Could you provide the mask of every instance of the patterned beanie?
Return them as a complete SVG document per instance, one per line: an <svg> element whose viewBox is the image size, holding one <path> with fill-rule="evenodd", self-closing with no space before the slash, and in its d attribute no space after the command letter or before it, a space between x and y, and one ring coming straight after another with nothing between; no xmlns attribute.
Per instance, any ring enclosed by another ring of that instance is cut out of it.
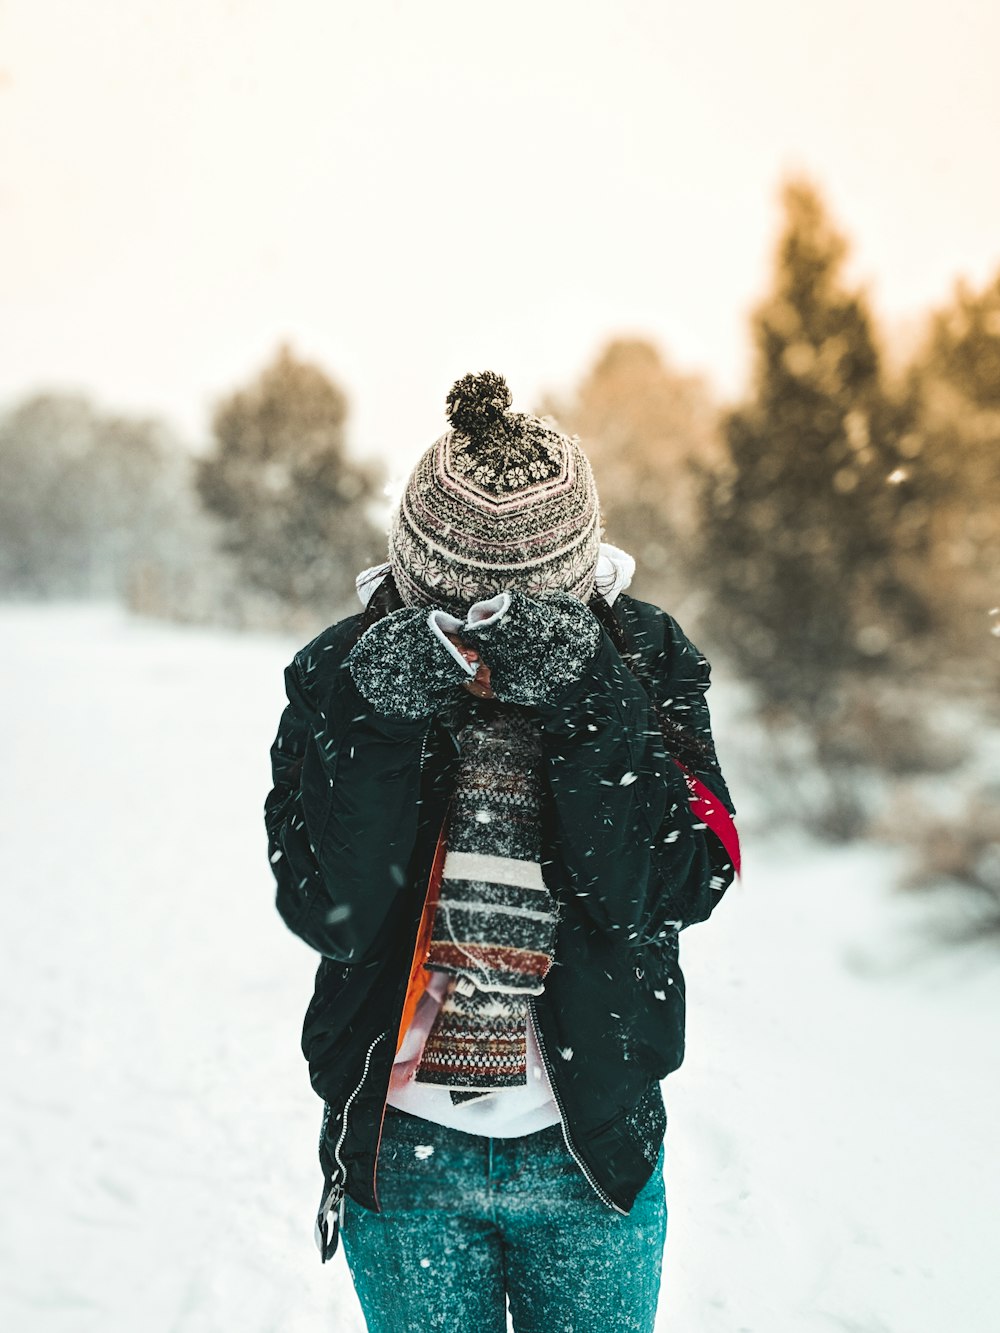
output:
<svg viewBox="0 0 1000 1333"><path fill-rule="evenodd" d="M397 589L406 605L435 604L462 615L472 603L514 587L531 596L560 589L588 601L593 589L601 535L600 506L591 467L576 438L562 434L552 421L510 411L511 395L504 378L491 372L466 375L454 384L446 400L450 428L422 456L411 475L389 529L389 559Z"/></svg>

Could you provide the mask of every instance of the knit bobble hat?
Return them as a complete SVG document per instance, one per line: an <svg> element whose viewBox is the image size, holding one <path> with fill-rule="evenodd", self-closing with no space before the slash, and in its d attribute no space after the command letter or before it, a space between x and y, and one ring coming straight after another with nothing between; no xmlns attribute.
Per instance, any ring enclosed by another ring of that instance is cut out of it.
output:
<svg viewBox="0 0 1000 1333"><path fill-rule="evenodd" d="M462 615L472 603L513 587L531 596L561 589L586 602L593 589L601 535L600 508L592 471L576 437L561 433L553 421L511 411L511 393L503 377L490 371L464 376L454 384L446 399L450 428L424 453L411 474L389 531L389 559L397 589L407 605L435 604Z"/></svg>

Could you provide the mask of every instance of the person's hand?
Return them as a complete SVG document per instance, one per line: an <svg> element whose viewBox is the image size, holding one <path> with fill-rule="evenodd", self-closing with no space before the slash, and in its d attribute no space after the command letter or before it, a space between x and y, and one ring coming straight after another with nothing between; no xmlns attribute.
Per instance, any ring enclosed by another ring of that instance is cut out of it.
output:
<svg viewBox="0 0 1000 1333"><path fill-rule="evenodd" d="M457 687L475 677L476 669L449 639L463 624L440 609L398 608L370 626L353 647L346 660L359 692L378 711L387 715L415 718L428 716L443 708L457 692Z"/></svg>
<svg viewBox="0 0 1000 1333"><path fill-rule="evenodd" d="M471 666L477 667L476 677L464 682L464 688L477 697L489 699L494 697L490 682L490 668L482 661L476 648L463 642L456 634L446 634L449 640Z"/></svg>
<svg viewBox="0 0 1000 1333"><path fill-rule="evenodd" d="M566 592L556 591L532 597L517 590L506 590L492 599L477 602L470 608L465 625L457 623L449 627L488 664L490 696L502 701L528 706L543 705L555 699L582 674L599 649L602 632L598 620L584 603Z"/></svg>

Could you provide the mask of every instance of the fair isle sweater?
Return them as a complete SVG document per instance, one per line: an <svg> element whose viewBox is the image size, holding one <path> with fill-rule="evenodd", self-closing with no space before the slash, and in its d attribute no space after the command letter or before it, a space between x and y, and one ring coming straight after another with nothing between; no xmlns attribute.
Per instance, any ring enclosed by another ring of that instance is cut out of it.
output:
<svg viewBox="0 0 1000 1333"><path fill-rule="evenodd" d="M559 1122L560 1116L529 1014L526 1025L526 1083L522 1086L501 1089L466 1103L454 1104L447 1087L411 1080L389 1092L387 1104L412 1115L469 1133L493 1137L515 1137L531 1133ZM602 543L596 584L609 603L629 586L634 570L634 560L619 548ZM409 1061L420 1044L416 1029L421 1017L419 1009L404 1037L394 1063L396 1067ZM366 606L388 566L363 571L357 578L358 596Z"/></svg>

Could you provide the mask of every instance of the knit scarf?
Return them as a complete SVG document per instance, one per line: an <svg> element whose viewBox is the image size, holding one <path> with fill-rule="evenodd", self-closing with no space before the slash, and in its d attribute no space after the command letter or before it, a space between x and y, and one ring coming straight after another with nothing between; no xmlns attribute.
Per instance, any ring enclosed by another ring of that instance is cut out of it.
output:
<svg viewBox="0 0 1000 1333"><path fill-rule="evenodd" d="M537 726L519 708L483 703L458 736L461 752L457 782L446 833L446 853L426 966L449 980L427 988L442 998L415 1075L416 1081L448 1087L454 1104L471 1101L495 1090L526 1085L526 1029L529 996L540 994L553 959L557 906L543 881L540 862L541 739Z"/></svg>

